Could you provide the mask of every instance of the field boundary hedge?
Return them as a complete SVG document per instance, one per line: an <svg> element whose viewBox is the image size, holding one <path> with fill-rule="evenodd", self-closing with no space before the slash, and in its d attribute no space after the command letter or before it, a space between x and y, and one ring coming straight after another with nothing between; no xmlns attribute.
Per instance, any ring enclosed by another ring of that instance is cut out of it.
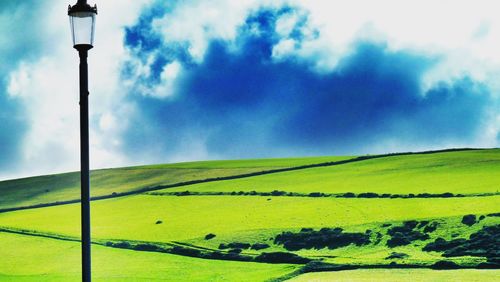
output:
<svg viewBox="0 0 500 282"><path fill-rule="evenodd" d="M312 197L316 198L321 197L346 198L365 198L400 199L427 198L452 198L475 197L481 197L496 196L500 195L500 192L490 193L460 194L454 194L450 192L430 194L432 193L406 194L396 194L367 192L359 193L358 194L349 192L343 193L332 193L312 192L308 193L290 192L276 190L269 192L244 191L220 192L204 192L190 191L186 190L181 192L146 192L146 194L156 196L246 196L277 197Z"/></svg>

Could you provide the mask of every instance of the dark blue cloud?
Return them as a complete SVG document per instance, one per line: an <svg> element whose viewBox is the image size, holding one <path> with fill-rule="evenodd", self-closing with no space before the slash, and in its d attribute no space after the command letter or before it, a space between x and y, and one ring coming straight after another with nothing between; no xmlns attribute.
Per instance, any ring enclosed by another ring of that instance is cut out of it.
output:
<svg viewBox="0 0 500 282"><path fill-rule="evenodd" d="M434 64L436 59L406 52L392 52L383 45L361 42L354 46L351 55L343 59L334 71L320 73L314 70L313 62L290 58L277 61L272 58L272 48L281 39L275 30L276 19L284 13L293 12L293 8L288 7L278 10L264 9L251 14L239 29L235 43L215 39L210 43L203 62L198 64L191 62L183 42L164 42L151 49L149 44L136 44L136 40L127 39L125 43L139 57L152 53L169 57L157 62L155 68L161 68L174 59L183 63L184 72L176 82L174 95L166 99L155 99L132 92L130 96L142 111L133 121L126 138L126 144L131 152L144 153L152 147L160 148L162 155L169 156L184 149L194 142L204 142L209 153L229 158L316 154L333 154L370 152L369 148L389 140L409 149L458 142L463 143L472 142L477 135L491 99L487 87L466 77L447 84L441 84L423 94L420 87L423 74ZM143 31L150 22L140 22L127 30ZM159 81L153 76L137 82L152 86ZM301 40L300 28L295 28L292 33L295 40ZM132 71L125 71L123 76L132 75ZM296 24L305 24L307 17ZM257 27L260 32L249 32ZM164 52L174 50L168 56ZM149 34L147 38L158 36Z"/></svg>
<svg viewBox="0 0 500 282"><path fill-rule="evenodd" d="M166 14L170 13L175 8L177 1L157 1L142 11L137 23L133 26L125 28L125 45L131 48L137 48L141 49L141 53L145 54L162 47L163 43L164 43L160 35L155 32L152 24L155 19L161 18Z"/></svg>
<svg viewBox="0 0 500 282"><path fill-rule="evenodd" d="M359 44L353 55L344 59L336 72L315 78L304 84L304 91L309 91L309 95L303 95L299 111L290 114L282 125L285 139L292 139L301 146L312 146L341 152L347 149L355 150L370 144L376 144L389 138L411 147L411 144L429 146L455 142L470 142L476 137L482 121L485 117L485 110L490 98L488 90L485 86L474 82L466 77L451 84L441 84L422 94L420 88L421 75L432 65L432 61L427 58L402 52L390 53L383 45Z"/></svg>

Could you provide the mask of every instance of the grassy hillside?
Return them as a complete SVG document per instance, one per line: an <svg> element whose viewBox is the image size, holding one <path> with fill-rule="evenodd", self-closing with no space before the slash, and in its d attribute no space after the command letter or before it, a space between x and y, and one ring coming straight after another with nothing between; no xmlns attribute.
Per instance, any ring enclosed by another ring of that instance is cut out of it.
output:
<svg viewBox="0 0 500 282"><path fill-rule="evenodd" d="M458 151L422 154L383 156L370 159L360 158L343 162L344 157L205 162L139 167L98 171L106 176L94 180L102 193L117 192L116 197L92 202L92 234L96 277L107 280L120 277L154 280L175 277L182 281L200 280L265 281L281 277L277 281L296 276L297 282L312 279L328 281L333 277L328 271L358 268L414 267L427 269L398 270L386 278L396 281L410 277L423 280L444 279L450 277L428 268L463 268L455 272L466 278L476 274L485 281L500 274L500 270L474 271L466 268L497 268L500 255L500 196L497 191L500 186L500 149L488 150ZM78 261L79 215L80 204L69 204L0 213L0 256L10 258L0 263L0 280L25 275L28 280L43 272L50 279L75 278ZM373 279L383 279L383 269L350 270L337 276L342 282L348 273L361 280L373 274ZM33 197L28 200L35 203L70 197L69 188L61 184L54 194ZM0 183L0 193L8 191L11 206L27 204L20 191L12 192L14 181L7 185ZM162 185L212 177L210 182L161 189ZM273 174L247 175L243 178L224 180L215 177L273 170ZM66 267L59 266L54 258L56 252L72 253ZM139 192L144 187L155 187L155 192ZM31 181L30 191L43 189ZM119 195L128 191L137 191L135 195ZM66 175L57 175L53 179L63 179ZM319 166L300 167L311 164L324 164ZM24 179L16 183L22 188Z"/></svg>
<svg viewBox="0 0 500 282"><path fill-rule="evenodd" d="M282 264L268 264L199 259L175 255L143 252L97 246L93 246L92 250L93 270L93 281L149 281L153 280L172 281L261 281L269 278L282 276L295 270L298 266ZM0 281L81 281L80 254L79 243L29 236L0 233L1 246L0 251Z"/></svg>
<svg viewBox="0 0 500 282"><path fill-rule="evenodd" d="M423 269L411 270L400 270L396 269L384 270L374 270L355 270L339 272L328 272L310 273L304 274L290 280L290 282L330 281L345 282L350 282L354 281L361 282L398 282L402 281L425 282L440 282L444 281L465 282L473 282L496 281L500 280L500 274L498 271L469 269L465 270L459 270L437 271Z"/></svg>
<svg viewBox="0 0 500 282"><path fill-rule="evenodd" d="M351 157L311 157L309 158L279 159L247 160L190 162L186 163L130 167L124 168L95 170L91 172L91 197L103 196L134 191L150 187L162 186L191 181L230 176L311 164L343 160ZM78 172L24 178L0 182L0 209L78 199L80 195L80 176Z"/></svg>
<svg viewBox="0 0 500 282"><path fill-rule="evenodd" d="M500 196L467 198L431 199L360 199L293 197L206 196L184 197L139 195L92 202L92 232L94 238L126 239L164 242L197 238L202 238L209 233L220 235L250 230L299 228L306 227L342 227L369 223L457 216L468 214L487 214L497 212ZM4 213L0 214L0 225L24 229L30 229L72 236L79 236L79 204L68 205ZM162 223L156 224L159 219Z"/></svg>
<svg viewBox="0 0 500 282"><path fill-rule="evenodd" d="M241 179L199 184L189 187L194 191L220 191L224 192L239 191L246 191L269 192L275 190L306 193L314 192L333 193L345 193L350 192L357 193L368 192L397 194L440 193L448 192L465 194L488 193L498 193L500 189L500 149L484 150L394 156L367 160L334 166L321 167ZM186 187L180 187L169 191L184 191Z"/></svg>

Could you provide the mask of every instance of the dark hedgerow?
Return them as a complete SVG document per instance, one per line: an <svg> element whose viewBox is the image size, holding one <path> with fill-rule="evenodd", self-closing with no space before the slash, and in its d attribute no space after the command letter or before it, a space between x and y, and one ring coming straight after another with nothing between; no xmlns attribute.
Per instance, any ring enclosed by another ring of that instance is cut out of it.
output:
<svg viewBox="0 0 500 282"><path fill-rule="evenodd" d="M171 249L171 253L181 255L193 257L200 257L202 256L202 252L199 250L190 248L186 248L179 246L175 246Z"/></svg>
<svg viewBox="0 0 500 282"><path fill-rule="evenodd" d="M215 237L216 237L216 235L212 233L207 234L204 238L205 240L209 240Z"/></svg>
<svg viewBox="0 0 500 282"><path fill-rule="evenodd" d="M303 228L300 232L296 233L288 231L277 235L274 241L275 244L282 245L289 251L294 251L304 249L320 249L325 248L334 249L347 246L353 244L358 246L365 245L370 243L370 237L369 233L343 233L342 228L323 228L318 231Z"/></svg>
<svg viewBox="0 0 500 282"><path fill-rule="evenodd" d="M326 195L324 193L316 192L312 192L307 195L310 197L325 197Z"/></svg>
<svg viewBox="0 0 500 282"><path fill-rule="evenodd" d="M358 194L357 198L377 198L380 196L377 193L369 192L365 193L362 193Z"/></svg>
<svg viewBox="0 0 500 282"><path fill-rule="evenodd" d="M285 191L282 191L274 190L271 192L271 196L283 196L287 194Z"/></svg>
<svg viewBox="0 0 500 282"><path fill-rule="evenodd" d="M423 232L426 233L430 233L434 232L437 228L439 224L438 222L433 222L429 224L424 227Z"/></svg>
<svg viewBox="0 0 500 282"><path fill-rule="evenodd" d="M191 195L190 191L185 191L181 192L176 192L176 194L174 195L181 196L187 196Z"/></svg>
<svg viewBox="0 0 500 282"><path fill-rule="evenodd" d="M251 249L255 250L259 250L269 248L270 246L270 245L263 243L256 243L251 246Z"/></svg>
<svg viewBox="0 0 500 282"><path fill-rule="evenodd" d="M431 266L432 269L441 270L455 269L459 269L461 267L454 262L450 261L438 261Z"/></svg>
<svg viewBox="0 0 500 282"><path fill-rule="evenodd" d="M310 262L311 260L307 258L302 257L296 254L285 252L276 252L266 253L264 252L255 258L255 261L261 262L274 263L285 263L300 264L304 264Z"/></svg>
<svg viewBox="0 0 500 282"><path fill-rule="evenodd" d="M316 260L313 260L308 263L302 268L303 273L316 272L334 271L349 270L359 269L359 266L355 265L341 264L333 264L320 261Z"/></svg>
<svg viewBox="0 0 500 282"><path fill-rule="evenodd" d="M142 251L161 252L165 252L166 251L162 248L158 246L151 244L143 243L141 243L136 245L132 248L135 250Z"/></svg>
<svg viewBox="0 0 500 282"><path fill-rule="evenodd" d="M401 259L408 258L409 256L409 255L405 253L401 253L393 252L389 256L385 258L386 260L391 259Z"/></svg>
<svg viewBox="0 0 500 282"><path fill-rule="evenodd" d="M475 224L476 222L476 216L472 214L467 215L463 216L462 220L461 222L466 225L469 226L471 226Z"/></svg>
<svg viewBox="0 0 500 282"><path fill-rule="evenodd" d="M417 227L418 223L416 220L411 220L403 222L405 228L409 228L413 229L413 228Z"/></svg>
<svg viewBox="0 0 500 282"><path fill-rule="evenodd" d="M387 234L392 237L387 241L387 246L392 248L398 246L402 246L407 245L416 240L426 240L430 238L428 234L422 233L416 230L414 230L419 223L413 220L409 221L403 222L403 226L396 226L389 229Z"/></svg>
<svg viewBox="0 0 500 282"><path fill-rule="evenodd" d="M246 249L250 248L251 244L247 243L233 242L234 243L229 243L228 246L230 248L235 248Z"/></svg>
<svg viewBox="0 0 500 282"><path fill-rule="evenodd" d="M423 220L425 221L420 221L418 225L417 224L417 228L421 228L429 224L429 221Z"/></svg>
<svg viewBox="0 0 500 282"><path fill-rule="evenodd" d="M117 248L131 249L131 245L130 243L126 241L122 241L122 242L111 243L111 246Z"/></svg>
<svg viewBox="0 0 500 282"><path fill-rule="evenodd" d="M387 246L392 248L394 247L408 245L412 242L411 240L407 238L403 235L399 233L397 233L397 234L387 241Z"/></svg>
<svg viewBox="0 0 500 282"><path fill-rule="evenodd" d="M443 251L451 249L461 245L465 243L468 240L461 238L462 239L457 239L450 241L446 241L446 240L442 238L438 238L433 242L429 243L422 249L425 251Z"/></svg>
<svg viewBox="0 0 500 282"><path fill-rule="evenodd" d="M221 243L218 248L221 249L247 249L251 247L252 246L248 243L232 242L227 244Z"/></svg>
<svg viewBox="0 0 500 282"><path fill-rule="evenodd" d="M422 249L425 251L444 251L443 256L447 257L466 256L486 257L490 261L493 259L500 257L500 225L495 225L493 226L486 226L477 232L470 235L469 240L461 238L447 241L442 238L439 238L428 244Z"/></svg>
<svg viewBox="0 0 500 282"><path fill-rule="evenodd" d="M216 252L202 253L200 257L203 258L210 259L227 260L246 261L250 261L254 258L247 256L241 255L237 253L222 253L218 251L214 251Z"/></svg>

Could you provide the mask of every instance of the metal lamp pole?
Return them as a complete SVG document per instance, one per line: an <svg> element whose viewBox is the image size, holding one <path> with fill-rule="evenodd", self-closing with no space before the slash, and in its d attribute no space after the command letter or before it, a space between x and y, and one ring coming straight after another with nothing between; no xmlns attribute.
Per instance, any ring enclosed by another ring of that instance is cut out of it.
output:
<svg viewBox="0 0 500 282"><path fill-rule="evenodd" d="M80 59L80 136L81 172L81 229L82 251L82 281L91 281L91 253L90 222L90 189L89 166L89 138L88 105L88 66L87 61L88 49L82 48L75 48L78 50Z"/></svg>
<svg viewBox="0 0 500 282"><path fill-rule="evenodd" d="M89 166L89 125L88 102L89 91L88 90L88 65L87 60L88 52L93 46L95 19L97 12L96 6L92 7L88 5L86 0L80 0L73 6L69 6L68 13L71 25L74 48L78 51L80 60L79 70L80 90L80 97L79 101L80 107L80 138L81 170L81 230L82 252L82 281L87 282L91 282L91 247L90 224L90 189Z"/></svg>

